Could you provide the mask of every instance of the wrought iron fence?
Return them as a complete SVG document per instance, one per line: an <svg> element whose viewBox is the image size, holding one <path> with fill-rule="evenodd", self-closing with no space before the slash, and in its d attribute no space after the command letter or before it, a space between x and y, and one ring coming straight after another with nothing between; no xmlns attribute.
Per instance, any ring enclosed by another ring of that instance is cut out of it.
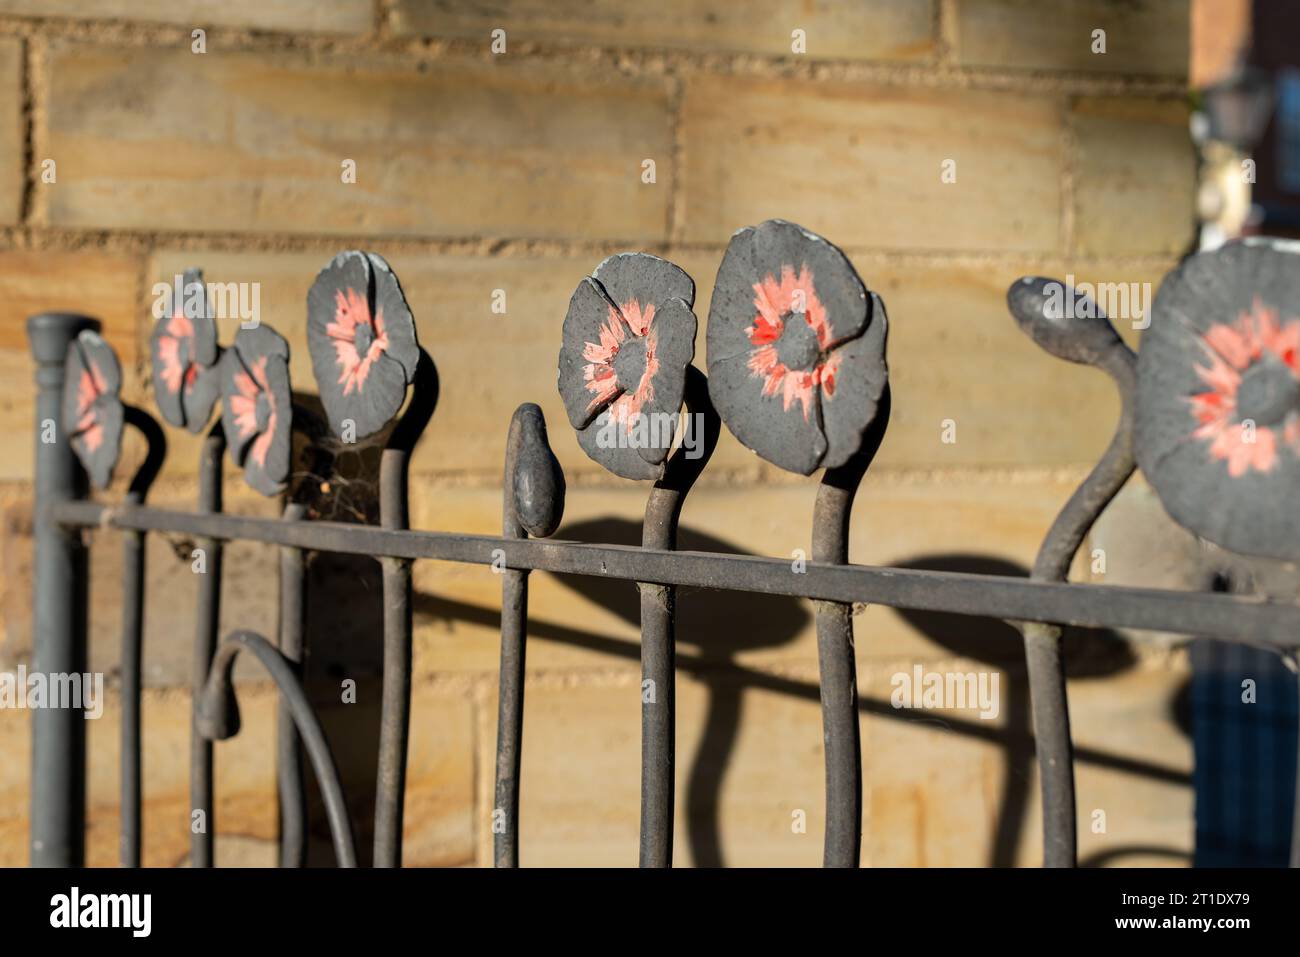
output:
<svg viewBox="0 0 1300 957"><path fill-rule="evenodd" d="M121 864L141 863L140 710L145 537L152 532L193 535L204 556L195 612L191 808L213 820L213 744L240 730L231 670L242 651L256 659L279 689L280 864L301 867L306 857L304 753L320 786L339 865L356 866L357 854L344 794L324 733L301 685L308 552L373 556L382 563L384 658L373 859L376 866L400 866L412 658L411 567L423 558L493 566L502 573L501 641L494 821L496 866L517 866L529 574L532 570L633 582L640 588L642 684L656 690L642 705L640 864L669 867L673 842L675 589L679 586L801 597L815 601L825 764L825 865L856 867L860 852L862 787L852 609L856 603L999 618L1016 624L1024 637L1042 794L1045 865L1076 864L1074 779L1061 630L1068 625L1201 634L1290 652L1300 645L1300 606L1225 595L1066 583L1071 561L1099 514L1140 464L1172 516L1194 532L1234 550L1285 559L1300 558L1300 521L1291 501L1300 464L1300 320L1284 316L1295 252L1283 244L1247 243L1191 258L1163 284L1139 360L1094 303L1047 279L1019 279L1007 292L1011 316L1046 352L1105 371L1118 386L1123 409L1110 447L1049 528L1029 579L851 564L848 553L849 516L856 490L885 434L890 409L884 307L837 248L800 227L774 220L734 235L719 271L710 309L708 377L694 366L694 281L670 262L641 253L612 256L579 283L563 325L558 388L584 451L618 476L651 482L640 547L551 541L562 517L566 484L537 405L523 404L509 423L500 537L408 529L408 458L436 406L439 383L397 279L381 257L343 252L322 271L308 296L308 339L325 418L292 404L285 341L264 324L244 329L223 350L200 272L188 273L151 339L154 396L166 421L205 435L195 511L170 511L145 505L165 455L165 434L150 414L121 403L119 364L91 317L47 313L28 320L37 384L34 671L53 675L85 672L88 580L86 532L109 527L123 532ZM766 460L806 476L823 469L812 519L812 559L797 570L785 559L676 550L677 526L685 497L707 464L723 424ZM34 713L30 856L34 865L77 866L84 859L85 731L79 710L50 708ZM383 441L377 526L312 518L304 488L289 486L292 430L304 432L319 475L340 442ZM223 545L236 540L278 547L281 602L277 642L243 629L218 639ZM222 514L222 459L228 451L257 491L286 498L278 520ZM150 450L120 503L89 501L87 479L108 486L125 424L140 430ZM191 863L213 866L213 826L192 834Z"/></svg>

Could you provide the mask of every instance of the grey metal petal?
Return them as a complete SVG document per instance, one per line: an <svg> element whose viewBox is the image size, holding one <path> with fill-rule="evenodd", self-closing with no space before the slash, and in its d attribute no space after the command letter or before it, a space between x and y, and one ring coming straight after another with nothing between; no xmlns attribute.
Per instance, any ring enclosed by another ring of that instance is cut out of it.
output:
<svg viewBox="0 0 1300 957"><path fill-rule="evenodd" d="M869 325L861 336L844 344L833 352L839 363L833 391L823 388L821 398L821 417L828 449L820 463L821 467L832 468L845 464L861 447L863 435L876 417L880 400L888 381L886 354L888 322L883 302L875 293L871 293L872 305Z"/></svg>
<svg viewBox="0 0 1300 957"><path fill-rule="evenodd" d="M752 260L757 283L769 278L780 281L784 270L790 269L795 275L809 275L820 305L824 308L832 345L858 336L866 326L868 315L867 292L861 280L843 252L831 242L803 227L783 220L768 220L755 229L752 241Z"/></svg>
<svg viewBox="0 0 1300 957"><path fill-rule="evenodd" d="M188 431L196 434L204 430L211 416L212 409L220 396L221 381L217 363L210 366L196 366L193 381L187 385L183 383L180 397L184 419L184 425Z"/></svg>
<svg viewBox="0 0 1300 957"><path fill-rule="evenodd" d="M408 384L413 381L419 360L419 346L415 321L397 275L382 257L374 253L366 253L371 266L374 285L374 297L377 313L381 312L384 318L385 331L390 343L384 355L400 364L405 373L405 379Z"/></svg>
<svg viewBox="0 0 1300 957"><path fill-rule="evenodd" d="M656 480L662 477L664 468L662 461L658 464L647 461L637 448L632 447L620 438L618 424L610 422L610 411L606 408L587 427L577 430L576 434L580 447L594 460L616 475L633 480Z"/></svg>
<svg viewBox="0 0 1300 957"><path fill-rule="evenodd" d="M223 398L222 421L232 459L244 469L248 485L265 495L279 494L287 477L291 452L292 402L288 371L289 351L287 342L269 326L261 324L253 328L240 330L231 348L224 351L220 363ZM265 402L266 421L240 424L235 407L236 397ZM263 435L270 436L264 462L257 462L254 446ZM239 387L240 376L247 376L251 383L251 396ZM261 382L254 371L260 368L264 371Z"/></svg>
<svg viewBox="0 0 1300 957"><path fill-rule="evenodd" d="M120 453L124 414L120 397L121 369L114 350L98 333L85 330L70 344L65 364L65 385L62 399L63 429L69 437L71 446L96 488L107 488Z"/></svg>
<svg viewBox="0 0 1300 957"><path fill-rule="evenodd" d="M651 382L653 395L642 407L642 415L651 417L646 430L655 440L638 447L638 451L649 464L658 465L665 460L677 431L678 417L685 395L687 370L693 361L697 319L687 302L681 299L670 299L661 303L651 327L656 339L656 357L659 368Z"/></svg>
<svg viewBox="0 0 1300 957"><path fill-rule="evenodd" d="M189 317L193 327L194 359L200 366L213 366L217 359L217 331L213 306L207 290L202 271L197 268L191 268L184 271L182 280L185 293L189 295L194 286L198 287L193 293L203 304L201 314Z"/></svg>
<svg viewBox="0 0 1300 957"><path fill-rule="evenodd" d="M764 381L749 369L747 354L709 362L709 395L717 411L730 430L740 442L770 462L787 470L807 475L816 469L827 452L827 444L821 425L821 405L817 390L813 391L814 401L806 415L799 401L787 407L781 394L763 395Z"/></svg>
<svg viewBox="0 0 1300 957"><path fill-rule="evenodd" d="M694 305L695 283L686 272L671 262L647 253L618 253L602 261L593 272L592 276L603 288L608 298L618 306L633 299L643 304L659 305L671 299L681 299L688 307Z"/></svg>
<svg viewBox="0 0 1300 957"><path fill-rule="evenodd" d="M585 277L579 284L572 297L562 326L562 341L558 364L558 388L571 424L576 429L584 429L622 390L620 389L605 401L593 404L594 394L586 388L584 374L589 362L583 357L587 343L599 343L601 328L608 322L612 309L617 315L617 308L605 294L603 289L593 278ZM623 335L630 334L624 325Z"/></svg>

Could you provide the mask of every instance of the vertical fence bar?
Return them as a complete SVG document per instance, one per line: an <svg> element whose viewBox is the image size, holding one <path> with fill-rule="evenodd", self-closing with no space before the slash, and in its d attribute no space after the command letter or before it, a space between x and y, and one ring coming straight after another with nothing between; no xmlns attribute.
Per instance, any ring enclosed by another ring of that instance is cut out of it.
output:
<svg viewBox="0 0 1300 957"><path fill-rule="evenodd" d="M140 867L142 839L141 808L141 719L143 604L145 573L145 534L138 531L125 531L123 535L123 625L120 669L121 677L120 818L119 857L122 867ZM132 406L125 406L124 421L135 427L148 442L148 455L132 480L123 504L130 506L144 504L149 489L162 466L166 452L165 435L156 421L146 413Z"/></svg>
<svg viewBox="0 0 1300 957"><path fill-rule="evenodd" d="M1069 719L1066 677L1061 645L1062 630L1054 626L1031 622L1023 626L1027 671L1031 692L1031 712L1043 805L1044 867L1074 867L1076 863L1076 812L1072 742Z"/></svg>
<svg viewBox="0 0 1300 957"><path fill-rule="evenodd" d="M528 590L529 571L507 568L502 571L502 613L494 811L503 817L499 827L494 823L494 866L499 867L519 867L519 798L522 745ZM511 498L510 469L507 465L506 506L503 535L510 538L523 538L527 535L517 520Z"/></svg>
<svg viewBox="0 0 1300 957"><path fill-rule="evenodd" d="M824 844L824 864L828 867L854 868L859 865L861 838L861 758L852 609L849 605L816 601L816 623L825 769L826 817ZM812 555L814 562L847 563L849 518L856 487L866 467L855 469L852 461L845 466L825 473L816 499Z"/></svg>
<svg viewBox="0 0 1300 957"><path fill-rule="evenodd" d="M306 821L307 807L304 768L300 734L288 700L282 696L279 702L277 724L278 772L281 830L280 867L299 868L306 866L307 846ZM301 549L283 546L280 550L280 594L279 651L301 681L304 650L305 616L305 560ZM307 506L292 502L285 507L282 520L289 522L303 520Z"/></svg>
<svg viewBox="0 0 1300 957"><path fill-rule="evenodd" d="M503 575L495 782L493 817L495 867L519 867L518 843L529 570L504 568ZM503 538L548 537L559 526L563 512L565 485L562 471L549 446L543 413L537 405L527 402L515 410L508 435L503 485Z"/></svg>
<svg viewBox="0 0 1300 957"><path fill-rule="evenodd" d="M409 729L413 621L411 607L412 564L409 560L386 557L381 559L383 602L383 652L380 735L373 852L375 867L400 867L401 861L404 797ZM421 349L410 401L382 453L380 468L380 522L385 529L409 528L408 478L410 453L434 411L439 389L436 368L427 353Z"/></svg>
<svg viewBox="0 0 1300 957"><path fill-rule="evenodd" d="M197 541L203 568L198 587L197 618L192 677L193 710L191 736L191 867L212 867L215 826L213 794L213 742L200 733L198 726L198 708L208 676L209 666L216 649L220 612L223 546L219 539L202 538ZM220 513L222 509L222 466L227 441L219 419L206 436L200 458L198 513Z"/></svg>
<svg viewBox="0 0 1300 957"><path fill-rule="evenodd" d="M824 865L828 867L857 868L860 860L862 799L861 757L852 606L838 603L816 602L820 697L822 709L826 792L826 825L824 841ZM851 512L856 491L884 437L893 403L887 384L879 402L877 414L862 442L862 449L844 465L824 472L814 507L812 553L813 561L837 564L848 564Z"/></svg>
<svg viewBox="0 0 1300 957"><path fill-rule="evenodd" d="M642 701L642 777L641 782L640 867L671 867L674 825L675 747L675 587L639 582L641 621ZM690 413L689 427L697 430L700 455L689 459L681 448L671 456L662 479L656 483L648 501L643 526L642 547L671 550L676 548L678 523L686 495L713 454L722 425L708 395L708 379L692 365L687 370L685 401Z"/></svg>
<svg viewBox="0 0 1300 957"><path fill-rule="evenodd" d="M642 665L642 767L639 866L650 868L671 867L674 825L675 749L675 587L639 582L642 635L641 661ZM674 548L675 544L661 535L652 535L648 522L642 542L648 548Z"/></svg>
<svg viewBox="0 0 1300 957"><path fill-rule="evenodd" d="M141 678L144 572L144 533L126 530L123 534L123 592L124 614L120 671L121 676L120 821L119 855L121 866L131 868L140 867L141 845ZM138 504L129 495L127 504Z"/></svg>
<svg viewBox="0 0 1300 957"><path fill-rule="evenodd" d="M400 867L403 820L404 794L410 710L411 627L411 562L387 557L381 560L384 615L383 634L384 653L381 702L381 743L377 786L374 849L374 867Z"/></svg>
<svg viewBox="0 0 1300 957"><path fill-rule="evenodd" d="M31 350L36 363L34 519L33 672L50 675L86 672L86 613L88 578L86 555L79 530L62 529L49 519L48 510L55 503L85 497L87 483L64 433L62 405L67 345L83 330L99 330L99 321L81 315L49 313L28 318L27 329ZM30 859L32 866L78 867L84 864L85 791L85 721L81 708L40 708L32 712Z"/></svg>

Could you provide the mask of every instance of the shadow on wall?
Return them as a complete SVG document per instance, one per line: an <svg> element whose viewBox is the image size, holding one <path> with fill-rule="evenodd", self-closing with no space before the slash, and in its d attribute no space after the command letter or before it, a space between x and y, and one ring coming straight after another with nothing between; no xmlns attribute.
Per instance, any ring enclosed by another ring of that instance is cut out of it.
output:
<svg viewBox="0 0 1300 957"><path fill-rule="evenodd" d="M795 598L679 588L677 668L703 684L708 695L705 731L695 754L680 756L687 775L686 803L689 845L695 866L723 866L718 800L737 739L746 689L755 688L815 701L820 697L816 683L767 674L735 663L740 652L789 644L813 619L804 602ZM310 562L307 685L338 761L363 865L370 860L375 795L382 618L380 571L377 561L362 556L318 555ZM1005 749L1006 761L989 865L1013 866L1031 795L1034 755L1029 698L1019 632L1001 620L932 612L897 611L909 624L954 655L991 665L1003 673L1003 725L945 715L942 724L893 707L888 699L861 698L860 711L893 720L922 722L930 728L994 743ZM1069 672L1074 679L1104 678L1120 673L1135 663L1131 650L1112 633L1072 628L1065 637ZM632 661L639 659L638 643L532 618L528 635ZM559 575L556 580L635 626L639 621L639 600L634 583ZM500 624L500 609L418 592L413 599L416 622L461 621L492 628ZM906 568L1025 577L1027 569L994 557L965 554L920 556L900 564ZM617 517L564 525L558 538L634 546L640 542L641 524ZM1134 775L1190 786L1190 776L1182 771L1087 748L1077 749L1077 760ZM309 774L310 865L331 865L333 855L318 789ZM730 543L683 527L679 548L728 554L747 554ZM1083 864L1098 866L1131 853L1180 856L1170 848L1113 849ZM342 705L338 688L344 676L358 680L358 701L373 705Z"/></svg>
<svg viewBox="0 0 1300 957"><path fill-rule="evenodd" d="M698 866L724 866L719 833L719 796L738 733L745 690L754 687L815 701L820 698L817 684L763 673L735 663L737 653L757 648L775 648L791 642L812 620L805 603L793 598L683 588L678 590L678 669L705 685L708 697L705 733L695 753L681 756L687 766L687 827L693 862ZM1004 727L945 716L942 730L1000 744L1008 755L989 865L1012 866L1024 824L1032 785L1033 746L1029 702L1019 633L1001 620L938 613L899 612L932 641L958 655L995 666L1006 675L1004 702L1008 717ZM1133 665L1132 651L1112 633L1072 628L1065 637L1070 673L1075 678L1106 678ZM639 602L634 584L575 576L556 577L558 581L634 625L639 622ZM630 660L640 658L637 643L534 619L528 635ZM424 619L459 620L494 628L499 622L499 610L426 594L416 595L415 614ZM1027 569L995 558L975 555L918 556L902 567L1025 577ZM640 542L640 523L619 518L606 518L565 525L558 538L634 546ZM1081 747L1077 759L1125 773L1188 785L1191 777L1182 771ZM678 545L683 549L747 555L732 544L684 527ZM934 722L894 708L888 700L862 698L861 711L892 720Z"/></svg>
<svg viewBox="0 0 1300 957"><path fill-rule="evenodd" d="M1030 692L1019 631L1003 620L899 609L896 613L930 640L958 656L989 665L1002 673L1004 726L999 737L1005 760L990 866L1013 867L1034 784L1035 749L1033 736ZM1068 628L1064 635L1067 672L1071 679L1105 678L1119 673L1135 664L1131 649L1109 630ZM899 563L901 567L918 570L1018 577L1028 577L1028 569L1001 559L969 554L952 554L920 557Z"/></svg>
<svg viewBox="0 0 1300 957"><path fill-rule="evenodd" d="M812 621L806 602L794 598L678 588L678 669L702 683L707 693L706 722L696 753L680 756L686 776L687 837L696 866L724 866L720 835L720 794L738 736L746 691L752 688L818 701L817 683L767 674L736 663L741 652L790 644ZM378 562L365 556L314 555L309 566L307 691L319 713L339 765L363 864L371 853L382 662L382 592ZM928 728L993 743L1004 749L1005 762L988 865L1014 866L1032 797L1034 760L1030 699L1019 632L1003 620L895 609L912 627L952 655L991 666L1002 674L1004 722L997 724L945 715L941 723L892 706L888 699L861 698L860 711L892 720L923 722ZM1222 708L1206 706L1206 681L1199 680L1197 714L1215 719L1197 723L1198 858L1221 843L1237 849L1226 855L1236 861L1239 839L1221 837L1289 813L1291 801L1224 791L1214 756L1255 748L1257 725L1230 735L1222 731ZM1064 646L1071 680L1105 679L1123 672L1136 662L1130 647L1110 631L1067 628ZM1275 751L1294 756L1294 680L1271 653L1259 652L1248 668L1234 658L1229 691L1240 686L1240 672L1269 678L1269 687L1292 693L1277 709L1255 708L1247 717L1281 728ZM640 658L637 642L533 618L528 635L631 661ZM639 623L639 599L633 583L574 576L555 576L563 585L635 626ZM500 624L500 609L417 592L413 604L417 622L462 621L492 629ZM995 557L972 554L921 555L898 564L908 569L1025 577L1027 569ZM1088 748L1077 748L1076 760L1136 776L1192 787L1192 776L1179 770ZM639 545L641 523L612 517L565 525L558 538L623 545ZM331 865L334 857L318 790L309 774L310 865ZM1188 860L1183 850L1144 845L1109 849L1080 860L1081 866L1106 866L1134 856ZM748 554L723 540L683 527L680 548L726 554ZM1171 720L1191 737L1193 690L1190 680L1171 703ZM346 676L358 682L357 704L342 704L339 685ZM1230 809L1233 827L1210 827L1210 809L1221 806ZM1256 863L1277 864L1287 842L1277 839ZM1192 657L1205 657L1216 642L1195 643ZM371 463L358 461L354 474L362 485ZM1206 746L1210 737L1237 741L1227 748ZM1268 814L1257 810L1267 800Z"/></svg>

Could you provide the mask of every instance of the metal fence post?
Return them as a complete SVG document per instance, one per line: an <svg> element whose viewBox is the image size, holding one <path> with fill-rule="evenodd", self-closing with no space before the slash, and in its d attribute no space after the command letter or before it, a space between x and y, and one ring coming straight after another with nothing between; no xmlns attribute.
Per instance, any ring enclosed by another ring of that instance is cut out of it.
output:
<svg viewBox="0 0 1300 957"><path fill-rule="evenodd" d="M27 331L36 367L34 519L33 672L47 674L84 674L87 660L86 636L87 574L86 552L78 529L61 528L50 519L49 510L56 503L86 497L87 481L63 432L62 410L66 349L81 330L100 330L98 320L76 314L46 313L28 318ZM36 708L32 715L30 858L32 866L78 867L84 864L85 790L85 721L81 706Z"/></svg>
<svg viewBox="0 0 1300 957"><path fill-rule="evenodd" d="M202 537L197 540L197 551L201 553L203 573L198 582L195 643L192 670L192 710L190 783L191 807L186 822L191 832L190 865L195 868L214 867L215 812L213 773L213 742L201 734L197 726L197 708L207 680L209 666L216 649L220 615L223 552L224 544L219 538ZM228 444L221 420L217 419L204 440L199 466L198 514L220 514L223 508L222 462Z"/></svg>

